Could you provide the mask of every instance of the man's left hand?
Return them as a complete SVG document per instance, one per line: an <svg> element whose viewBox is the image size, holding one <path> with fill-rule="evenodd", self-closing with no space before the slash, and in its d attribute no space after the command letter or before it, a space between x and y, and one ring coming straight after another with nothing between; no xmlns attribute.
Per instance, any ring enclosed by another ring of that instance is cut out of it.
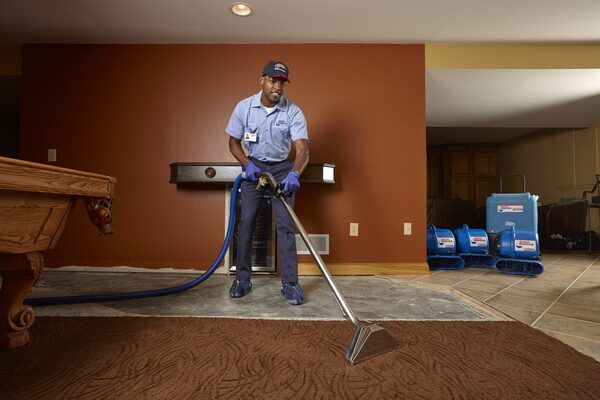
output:
<svg viewBox="0 0 600 400"><path fill-rule="evenodd" d="M300 186L299 179L299 174L296 172L292 171L288 173L288 175L281 181L281 185L283 186L282 192L285 193L292 193L298 190Z"/></svg>

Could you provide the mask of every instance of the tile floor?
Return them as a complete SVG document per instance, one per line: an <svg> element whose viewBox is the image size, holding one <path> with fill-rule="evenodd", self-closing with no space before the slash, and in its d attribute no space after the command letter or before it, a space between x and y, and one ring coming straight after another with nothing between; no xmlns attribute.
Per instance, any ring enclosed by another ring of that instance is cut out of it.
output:
<svg viewBox="0 0 600 400"><path fill-rule="evenodd" d="M455 271L438 271L426 276L408 278L411 282L426 285L434 285L454 289L470 296L516 319L559 339L583 353L600 361L600 255L572 254L545 254L542 259L545 268L544 273L537 277L527 277L502 274L494 270L484 269L466 269Z"/></svg>

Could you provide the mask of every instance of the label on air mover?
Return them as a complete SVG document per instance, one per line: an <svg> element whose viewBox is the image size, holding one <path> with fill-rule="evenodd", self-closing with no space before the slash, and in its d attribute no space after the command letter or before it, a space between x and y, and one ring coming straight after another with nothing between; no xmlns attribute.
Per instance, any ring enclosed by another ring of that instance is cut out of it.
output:
<svg viewBox="0 0 600 400"><path fill-rule="evenodd" d="M524 240L516 239L515 242L515 249L516 251L535 252L536 250L536 241L534 240Z"/></svg>
<svg viewBox="0 0 600 400"><path fill-rule="evenodd" d="M523 213L524 211L524 205L522 204L501 204L497 206L497 211L500 213Z"/></svg>
<svg viewBox="0 0 600 400"><path fill-rule="evenodd" d="M454 238L452 237L438 237L438 248L453 248L455 245Z"/></svg>
<svg viewBox="0 0 600 400"><path fill-rule="evenodd" d="M488 241L487 236L469 236L470 243L471 247L487 247L488 245Z"/></svg>

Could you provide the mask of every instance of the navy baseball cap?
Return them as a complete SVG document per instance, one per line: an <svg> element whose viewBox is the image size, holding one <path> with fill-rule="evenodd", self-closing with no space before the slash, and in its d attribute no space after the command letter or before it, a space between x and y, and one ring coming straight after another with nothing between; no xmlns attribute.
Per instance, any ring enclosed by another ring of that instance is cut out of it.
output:
<svg viewBox="0 0 600 400"><path fill-rule="evenodd" d="M279 61L270 61L264 66L262 76L268 76L272 78L283 78L289 82L288 73L289 75L289 70L287 66L283 62Z"/></svg>

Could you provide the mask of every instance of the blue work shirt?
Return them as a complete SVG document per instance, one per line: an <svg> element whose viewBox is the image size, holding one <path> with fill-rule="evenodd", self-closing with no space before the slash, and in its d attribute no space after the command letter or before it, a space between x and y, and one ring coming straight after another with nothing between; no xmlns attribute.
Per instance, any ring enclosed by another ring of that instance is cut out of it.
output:
<svg viewBox="0 0 600 400"><path fill-rule="evenodd" d="M262 91L239 102L233 112L225 131L231 136L241 140L246 132L257 133L257 141L242 140L250 156L261 161L274 162L286 160L290 152L292 141L300 139L308 139L306 121L300 108L282 96L274 110L269 115L261 103Z"/></svg>

